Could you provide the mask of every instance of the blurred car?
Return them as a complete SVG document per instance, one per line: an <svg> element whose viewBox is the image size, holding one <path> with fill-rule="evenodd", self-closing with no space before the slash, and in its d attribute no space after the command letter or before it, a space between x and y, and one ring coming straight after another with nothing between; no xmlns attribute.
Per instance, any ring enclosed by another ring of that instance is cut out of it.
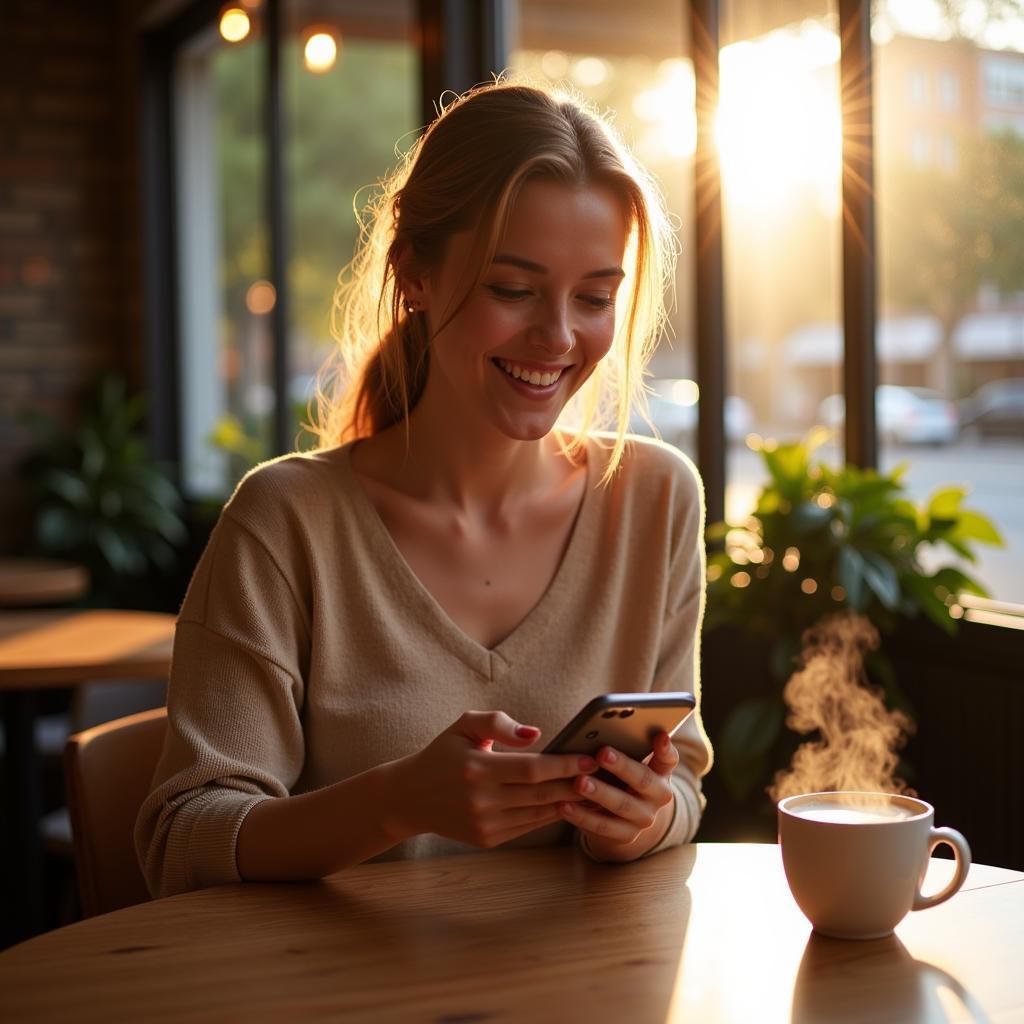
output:
<svg viewBox="0 0 1024 1024"><path fill-rule="evenodd" d="M650 417L663 440L680 447L691 444L696 434L699 404L697 386L688 379L657 378L646 382L652 392L647 400ZM753 428L754 417L749 404L740 396L726 396L724 411L726 441L732 443L742 443ZM651 428L635 409L630 419L629 430L634 433L652 436Z"/></svg>
<svg viewBox="0 0 1024 1024"><path fill-rule="evenodd" d="M961 404L961 425L976 430L984 436L1024 436L1024 378L1010 378L991 382L983 385Z"/></svg>
<svg viewBox="0 0 1024 1024"><path fill-rule="evenodd" d="M957 439L960 427L959 415L954 404L935 391L926 388L891 385L879 385L875 393L877 430L880 438L889 443L946 445ZM819 404L818 419L820 423L836 430L842 429L845 417L845 397L836 393L827 397Z"/></svg>

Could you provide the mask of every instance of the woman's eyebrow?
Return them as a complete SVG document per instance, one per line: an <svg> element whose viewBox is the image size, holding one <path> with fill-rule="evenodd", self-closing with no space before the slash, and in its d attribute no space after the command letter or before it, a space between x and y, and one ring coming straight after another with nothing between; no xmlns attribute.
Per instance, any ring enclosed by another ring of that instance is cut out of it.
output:
<svg viewBox="0 0 1024 1024"><path fill-rule="evenodd" d="M535 273L546 274L549 268L530 260L507 253L498 253L493 260L493 264L502 264L515 266ZM582 275L582 279L612 277L625 277L624 270L620 267L616 266L588 272Z"/></svg>

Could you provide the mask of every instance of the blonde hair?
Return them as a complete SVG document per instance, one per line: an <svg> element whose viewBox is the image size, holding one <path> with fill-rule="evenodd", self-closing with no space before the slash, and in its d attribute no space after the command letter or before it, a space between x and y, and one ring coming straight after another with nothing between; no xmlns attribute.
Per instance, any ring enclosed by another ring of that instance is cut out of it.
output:
<svg viewBox="0 0 1024 1024"><path fill-rule="evenodd" d="M631 218L623 296L611 350L559 417L560 444L570 459L581 453L586 432L615 424L615 437L606 478L610 478L621 458L631 407L637 400L644 407L643 371L666 325L665 289L674 279L674 241L660 191L602 118L576 98L543 87L499 81L473 89L449 103L382 186L363 214L354 260L340 273L331 313L331 333L337 345L317 376L316 414L310 406L310 429L322 449L374 434L407 418L423 392L429 366L430 339L424 314L407 311L395 276L400 262L410 258L421 268L437 269L453 233L477 227L472 264L482 272L492 260L513 205L525 181L538 179L608 188L620 201ZM568 443L561 435L569 418L576 419L575 435ZM480 282L469 282L463 301Z"/></svg>

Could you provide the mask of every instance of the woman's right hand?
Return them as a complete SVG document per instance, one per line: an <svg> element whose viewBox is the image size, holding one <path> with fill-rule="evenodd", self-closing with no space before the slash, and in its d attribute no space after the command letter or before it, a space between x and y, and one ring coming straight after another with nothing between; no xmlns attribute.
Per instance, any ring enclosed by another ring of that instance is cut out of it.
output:
<svg viewBox="0 0 1024 1024"><path fill-rule="evenodd" d="M559 811L559 801L585 802L572 786L573 778L598 771L597 762L587 756L492 751L493 742L519 748L529 747L541 736L538 728L518 724L505 713L468 711L421 751L396 763L396 781L401 792L395 795L402 832L408 835L431 833L488 849L546 825L565 820Z"/></svg>

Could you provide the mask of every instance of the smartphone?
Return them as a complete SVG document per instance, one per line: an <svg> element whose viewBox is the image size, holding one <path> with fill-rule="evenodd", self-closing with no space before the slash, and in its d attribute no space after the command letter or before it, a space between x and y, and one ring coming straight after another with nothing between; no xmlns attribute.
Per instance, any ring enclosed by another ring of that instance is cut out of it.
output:
<svg viewBox="0 0 1024 1024"><path fill-rule="evenodd" d="M544 754L583 754L594 756L599 749L607 745L641 762L652 752L655 736L663 730L671 736L694 710L697 700L691 692L617 693L603 694L592 699L544 749ZM621 788L627 788L619 778L602 768L596 773L597 777Z"/></svg>

